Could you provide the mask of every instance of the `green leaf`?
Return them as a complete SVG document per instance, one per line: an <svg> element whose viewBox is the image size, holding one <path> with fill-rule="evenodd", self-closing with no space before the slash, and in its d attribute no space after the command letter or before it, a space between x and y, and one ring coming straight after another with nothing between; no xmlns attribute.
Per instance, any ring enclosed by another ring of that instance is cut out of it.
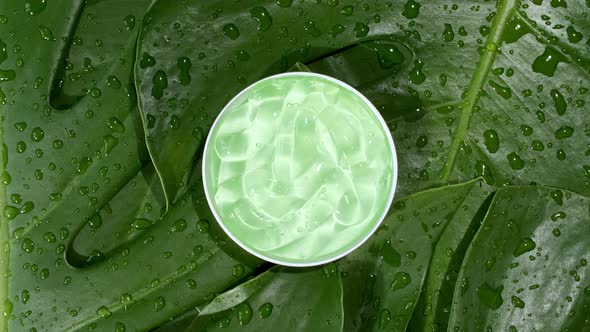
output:
<svg viewBox="0 0 590 332"><path fill-rule="evenodd" d="M487 329L509 331L539 330L550 331L587 331L590 327L588 312L590 305L590 270L588 266L590 230L588 205L590 199L568 191L543 187L514 187L499 190L496 195L483 223L468 250L458 277L449 325L451 329L468 330L480 330Z"/></svg>
<svg viewBox="0 0 590 332"><path fill-rule="evenodd" d="M14 71L14 79L0 81L5 100L0 101L2 137L0 205L2 212L0 227L1 258L0 297L1 301L0 330L74 331L91 329L102 330L147 330L204 303L248 275L260 263L233 245L215 224L198 181L199 172L186 184L195 190L181 198L159 221L164 202L161 187L148 158L141 121L136 105L132 75L139 22L135 28L111 34L112 29L125 28L126 16L133 15L141 20L151 1L84 1L34 2L44 9L34 15L23 11L33 2L0 2L1 21L0 38L11 51L0 65L3 71ZM85 96L71 95L77 82L65 83L61 74L69 70L64 60L75 64L89 50L78 53L70 42L77 36L92 43L102 33L104 44L92 52L94 58L103 60L86 79L93 87ZM141 232L129 228L136 218L149 218L156 224ZM236 266L241 266L242 275L232 273ZM113 85L112 76L116 76L121 85ZM88 229L99 224L97 216L101 217L99 229ZM146 212L146 203L151 204L151 210Z"/></svg>
<svg viewBox="0 0 590 332"><path fill-rule="evenodd" d="M372 238L360 248L339 262L343 274L345 320L345 331L405 330L419 297L430 260L433 254L434 246L444 231L453 223L468 224L472 221L481 204L489 193L489 189L478 180L463 184L428 190L397 201L394 205L393 213L386 218L383 224Z"/></svg>
<svg viewBox="0 0 590 332"><path fill-rule="evenodd" d="M262 331L271 330L298 331L342 331L343 318L342 299L342 286L340 276L336 264L332 263L320 268L297 269L280 267L275 267L225 293L220 295L201 311L186 331Z"/></svg>

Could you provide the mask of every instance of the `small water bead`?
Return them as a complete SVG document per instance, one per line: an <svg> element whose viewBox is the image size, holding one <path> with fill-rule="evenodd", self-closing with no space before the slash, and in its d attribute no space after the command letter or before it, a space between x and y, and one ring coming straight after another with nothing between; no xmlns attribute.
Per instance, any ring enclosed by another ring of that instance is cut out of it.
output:
<svg viewBox="0 0 590 332"><path fill-rule="evenodd" d="M567 126L561 126L555 133L555 138L560 139L560 140L563 139L568 138L572 136L574 132L574 128Z"/></svg>
<svg viewBox="0 0 590 332"><path fill-rule="evenodd" d="M34 251L35 245L33 241L29 238L25 238L22 242L21 246L22 250L26 252L27 253L31 253Z"/></svg>
<svg viewBox="0 0 590 332"><path fill-rule="evenodd" d="M245 271L245 269L243 265L241 264L236 264L238 265L234 265L232 269L232 275L236 278L240 278L244 275Z"/></svg>
<svg viewBox="0 0 590 332"><path fill-rule="evenodd" d="M111 316L112 314L112 313L106 306L102 306L97 309L96 314L103 318L107 318Z"/></svg>
<svg viewBox="0 0 590 332"><path fill-rule="evenodd" d="M396 290L402 289L406 287L410 284L412 280L411 277L408 273L404 272L397 272L394 276L393 281L391 285L391 289L395 291Z"/></svg>
<svg viewBox="0 0 590 332"><path fill-rule="evenodd" d="M507 157L509 164L510 167L514 170L520 170L524 168L525 164L525 163L519 155L514 152L508 154Z"/></svg>
<svg viewBox="0 0 590 332"><path fill-rule="evenodd" d="M16 147L16 152L18 153L22 153L26 151L27 146L25 142L23 141L18 141Z"/></svg>
<svg viewBox="0 0 590 332"><path fill-rule="evenodd" d="M3 214L6 219L8 220L12 220L18 216L20 212L18 208L13 206L7 205L4 208Z"/></svg>
<svg viewBox="0 0 590 332"><path fill-rule="evenodd" d="M135 28L136 22L136 17L133 15L128 15L124 17L123 22L127 30L132 30Z"/></svg>
<svg viewBox="0 0 590 332"><path fill-rule="evenodd" d="M125 127L121 121L117 118L116 117L112 117L108 119L107 124L109 128L113 131L118 133L122 133L125 131Z"/></svg>
<svg viewBox="0 0 590 332"><path fill-rule="evenodd" d="M566 154L564 150L562 149L558 149L556 152L556 158L561 161L562 161L566 159Z"/></svg>
<svg viewBox="0 0 590 332"><path fill-rule="evenodd" d="M315 37L319 37L321 35L321 31L319 29L316 25L314 21L306 21L304 24L304 30L308 33Z"/></svg>
<svg viewBox="0 0 590 332"><path fill-rule="evenodd" d="M354 11L354 7L352 6L346 6L342 8L340 12L342 15L349 16L353 15Z"/></svg>
<svg viewBox="0 0 590 332"><path fill-rule="evenodd" d="M143 218L137 218L139 219L135 219L132 223L131 226L136 229L141 230L151 227L152 223L150 220Z"/></svg>
<svg viewBox="0 0 590 332"><path fill-rule="evenodd" d="M258 312L260 318L265 319L271 316L273 308L273 306L272 304L267 302L267 303L262 304L259 309Z"/></svg>
<svg viewBox="0 0 590 332"><path fill-rule="evenodd" d="M536 243L530 238L524 238L518 245L514 251L513 253L514 257L518 257L522 255L527 252L529 252L536 248Z"/></svg>
<svg viewBox="0 0 590 332"><path fill-rule="evenodd" d="M370 30L370 29L366 24L359 22L357 22L353 30L354 33L357 38L362 38L367 36Z"/></svg>
<svg viewBox="0 0 590 332"><path fill-rule="evenodd" d="M584 36L572 26L568 26L566 29L567 34L569 42L573 43L577 43L583 40Z"/></svg>
<svg viewBox="0 0 590 332"><path fill-rule="evenodd" d="M247 302L243 302L245 303L240 304L237 309L238 313L238 320L241 326L246 325L251 321L251 320L253 316L253 312L251 307L250 306Z"/></svg>
<svg viewBox="0 0 590 332"><path fill-rule="evenodd" d="M41 39L48 41L54 41L56 40L54 36L52 31L46 26L42 25L39 26L39 30L41 37Z"/></svg>
<svg viewBox="0 0 590 332"><path fill-rule="evenodd" d="M520 298L516 296L512 296L511 298L511 302L514 307L519 308L521 309L525 307L525 302Z"/></svg>
<svg viewBox="0 0 590 332"><path fill-rule="evenodd" d="M117 77L113 75L109 75L107 78L107 86L114 89L118 89L121 87L121 83Z"/></svg>
<svg viewBox="0 0 590 332"><path fill-rule="evenodd" d="M26 0L25 3L25 13L29 14L30 15L36 15L40 13L45 9L47 4L47 0Z"/></svg>
<svg viewBox="0 0 590 332"><path fill-rule="evenodd" d="M187 227L187 223L186 220L182 219L178 219L180 220L175 221L171 227L170 226L170 231L173 232L181 232L185 231Z"/></svg>
<svg viewBox="0 0 590 332"><path fill-rule="evenodd" d="M157 297L154 301L154 309L157 313L158 312L164 309L166 305L165 298L161 296L159 297Z"/></svg>
<svg viewBox="0 0 590 332"><path fill-rule="evenodd" d="M276 4L280 7L287 8L291 7L293 0L276 0Z"/></svg>
<svg viewBox="0 0 590 332"><path fill-rule="evenodd" d="M392 318L392 315L389 309L384 309L380 311L379 316L379 327L381 330L385 330L385 328L390 322Z"/></svg>
<svg viewBox="0 0 590 332"><path fill-rule="evenodd" d="M546 46L546 47L543 53L535 59L532 65L533 72L542 74L548 77L553 77L558 66L559 62L567 62L559 52L550 46Z"/></svg>
<svg viewBox="0 0 590 332"><path fill-rule="evenodd" d="M145 51L142 55L142 57L139 63L141 68L143 69L155 66L156 63L155 58L150 55L146 52Z"/></svg>
<svg viewBox="0 0 590 332"><path fill-rule="evenodd" d="M498 151L500 143L498 135L496 131L492 129L487 129L483 134L484 139L484 143L489 153L494 153Z"/></svg>
<svg viewBox="0 0 590 332"><path fill-rule="evenodd" d="M35 142L40 142L44 137L44 132L40 127L36 127L32 130L31 135L31 140Z"/></svg>
<svg viewBox="0 0 590 332"><path fill-rule="evenodd" d="M414 0L409 0L404 4L404 8L402 14L402 15L408 19L414 19L419 16L420 9L422 5L418 3Z"/></svg>
<svg viewBox="0 0 590 332"><path fill-rule="evenodd" d="M452 27L452 25L450 24L445 23L444 26L444 30L442 34L444 43L445 42L449 42L453 41L455 36Z"/></svg>
<svg viewBox="0 0 590 332"><path fill-rule="evenodd" d="M168 86L168 82L167 77L165 72L161 70L158 70L154 75L152 81L153 85L151 91L151 95L156 99L161 99L163 96L164 91Z"/></svg>
<svg viewBox="0 0 590 332"><path fill-rule="evenodd" d="M512 91L509 87L505 86L499 84L494 81L490 80L488 83L496 93L505 99L510 99L512 96Z"/></svg>
<svg viewBox="0 0 590 332"><path fill-rule="evenodd" d="M272 19L270 15L267 10L263 7L255 7L250 10L250 14L253 19L258 23L258 27L256 28L260 31L264 31L262 32L269 30L272 25Z"/></svg>
<svg viewBox="0 0 590 332"><path fill-rule="evenodd" d="M181 57L177 59L178 76L180 84L185 86L189 85L191 81L190 70L192 66L192 64L189 58L185 57Z"/></svg>
<svg viewBox="0 0 590 332"><path fill-rule="evenodd" d="M537 140L533 140L531 146L532 149L536 151L543 151L545 148L544 144L541 141Z"/></svg>
<svg viewBox="0 0 590 332"><path fill-rule="evenodd" d="M567 104L564 97L559 90L555 89L550 90L550 95L553 100L554 104L557 114L561 116L562 115L567 111Z"/></svg>
<svg viewBox="0 0 590 332"><path fill-rule="evenodd" d="M487 283L485 283L476 288L476 292L480 301L485 305L491 309L495 310L501 307L503 303L502 295L501 294L503 290L503 286L496 288L492 287Z"/></svg>
<svg viewBox="0 0 590 332"><path fill-rule="evenodd" d="M226 36L233 40L237 39L240 35L240 33L237 27L232 23L228 24L227 24L223 27L223 31Z"/></svg>
<svg viewBox="0 0 590 332"><path fill-rule="evenodd" d="M330 35L333 38L335 38L340 34L344 32L346 28L344 25L340 24L336 24L333 26L332 27Z"/></svg>
<svg viewBox="0 0 590 332"><path fill-rule="evenodd" d="M1 70L0 68L0 82L6 82L14 80L16 77L16 72L13 70Z"/></svg>
<svg viewBox="0 0 590 332"><path fill-rule="evenodd" d="M426 76L423 74L422 69L424 65L422 61L423 60L417 59L414 63L414 68L410 71L409 75L409 79L411 83L418 85L422 84L426 79Z"/></svg>

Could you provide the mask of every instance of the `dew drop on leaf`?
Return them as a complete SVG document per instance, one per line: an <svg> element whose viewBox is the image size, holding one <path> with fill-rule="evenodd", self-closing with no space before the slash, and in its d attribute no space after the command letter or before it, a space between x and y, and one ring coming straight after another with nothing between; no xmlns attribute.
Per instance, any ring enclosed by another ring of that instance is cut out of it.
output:
<svg viewBox="0 0 590 332"><path fill-rule="evenodd" d="M145 229L151 227L152 223L150 220L143 218L138 218L133 221L131 225L134 228L140 230Z"/></svg>
<svg viewBox="0 0 590 332"><path fill-rule="evenodd" d="M178 76L180 84L185 86L189 85L191 81L190 70L192 66L192 64L189 58L185 57L181 57L177 59Z"/></svg>
<svg viewBox="0 0 590 332"><path fill-rule="evenodd" d="M121 83L117 77L113 75L109 75L107 78L107 86L114 89L118 89L121 87Z"/></svg>
<svg viewBox="0 0 590 332"><path fill-rule="evenodd" d="M566 114L565 113L567 109L567 104L564 97L560 92L560 91L556 89L552 89L550 92L550 95L554 103L554 104L557 114L561 116L561 115Z"/></svg>
<svg viewBox="0 0 590 332"><path fill-rule="evenodd" d="M186 220L182 219L178 219L180 220L176 220L170 228L170 231L173 232L182 232L187 229L187 224Z"/></svg>
<svg viewBox="0 0 590 332"><path fill-rule="evenodd" d="M499 143L500 145L499 137L496 131L492 129L487 129L483 134L484 140L484 144L487 148L488 152L493 153L497 152L499 149Z"/></svg>
<svg viewBox="0 0 590 332"><path fill-rule="evenodd" d="M273 306L272 304L267 302L261 305L258 311L259 315L260 318L264 319L268 318L272 314Z"/></svg>
<svg viewBox="0 0 590 332"><path fill-rule="evenodd" d="M98 308L96 312L100 317L105 318L109 317L112 314L110 310L105 306L102 306Z"/></svg>
<svg viewBox="0 0 590 332"><path fill-rule="evenodd" d="M523 300L516 296L512 296L511 298L511 302L514 307L519 308L521 309L525 307L525 303Z"/></svg>
<svg viewBox="0 0 590 332"><path fill-rule="evenodd" d="M13 70L1 70L0 68L0 82L5 82L14 80L16 77L16 72Z"/></svg>
<svg viewBox="0 0 590 332"><path fill-rule="evenodd" d="M136 24L136 17L133 15L128 15L124 17L123 22L127 30L133 30Z"/></svg>
<svg viewBox="0 0 590 332"><path fill-rule="evenodd" d="M35 245L33 241L29 238L25 238L22 243L21 246L22 250L26 252L26 253L30 253L34 251Z"/></svg>
<svg viewBox="0 0 590 332"><path fill-rule="evenodd" d="M451 24L445 23L444 25L444 29L442 34L444 43L445 42L449 42L453 41L455 36Z"/></svg>
<svg viewBox="0 0 590 332"><path fill-rule="evenodd" d="M253 19L258 23L258 25L257 29L260 31L266 31L271 28L272 23L272 19L270 15L267 10L263 7L255 7L250 10L250 14Z"/></svg>
<svg viewBox="0 0 590 332"><path fill-rule="evenodd" d="M404 272L397 272L394 276L393 281L391 285L391 289L395 291L396 290L402 289L408 286L411 282L411 277L408 273Z"/></svg>
<svg viewBox="0 0 590 332"><path fill-rule="evenodd" d="M341 14L346 16L350 16L352 15L354 11L354 7L352 6L346 6L342 8L340 12Z"/></svg>
<svg viewBox="0 0 590 332"><path fill-rule="evenodd" d="M161 99L163 96L164 89L168 88L168 83L167 76L165 72L161 70L158 70L154 75L152 80L152 84L151 95L156 99Z"/></svg>
<svg viewBox="0 0 590 332"><path fill-rule="evenodd" d="M479 300L485 305L490 308L494 310L500 308L503 303L503 299L501 293L505 287L501 286L495 289L486 282L479 286L476 290Z"/></svg>
<svg viewBox="0 0 590 332"><path fill-rule="evenodd" d="M241 264L235 264L232 269L232 273L233 277L237 278L241 278L244 274L245 273L245 269L243 265Z"/></svg>
<svg viewBox="0 0 590 332"><path fill-rule="evenodd" d="M142 55L142 58L139 63L140 64L140 68L144 69L146 68L155 66L156 62L154 58L146 52L145 51Z"/></svg>
<svg viewBox="0 0 590 332"><path fill-rule="evenodd" d="M572 136L574 132L574 128L573 128L569 126L561 126L555 133L555 138L560 139L560 140L563 139L568 138Z"/></svg>
<svg viewBox="0 0 590 332"><path fill-rule="evenodd" d="M417 59L414 63L414 68L410 71L409 75L409 79L411 83L418 85L423 83L427 77L423 74L422 69L424 65L422 61L423 60Z"/></svg>
<svg viewBox="0 0 590 332"><path fill-rule="evenodd" d="M160 296L161 297L157 297L154 301L154 310L157 312L163 310L166 305L166 303L164 297Z"/></svg>
<svg viewBox="0 0 590 332"><path fill-rule="evenodd" d="M291 7L293 0L276 0L276 4L280 7L287 8Z"/></svg>
<svg viewBox="0 0 590 332"><path fill-rule="evenodd" d="M512 91L509 87L501 85L494 81L490 80L488 83L496 93L505 99L510 99L512 96Z"/></svg>
<svg viewBox="0 0 590 332"><path fill-rule="evenodd" d="M47 4L47 0L26 0L25 3L25 12L30 15L36 15L40 13L45 9Z"/></svg>
<svg viewBox="0 0 590 332"><path fill-rule="evenodd" d="M226 36L233 40L237 39L240 35L240 33L236 25L232 23L228 23L230 24L226 24L223 28L223 31Z"/></svg>
<svg viewBox="0 0 590 332"><path fill-rule="evenodd" d="M408 19L413 19L417 17L418 17L420 10L421 4L418 3L414 0L409 0L404 4L404 8L402 14L402 15Z"/></svg>
<svg viewBox="0 0 590 332"><path fill-rule="evenodd" d="M520 170L524 168L525 164L524 162L519 155L514 152L513 152L509 154L508 153L507 157L510 167L514 170Z"/></svg>
<svg viewBox="0 0 590 332"><path fill-rule="evenodd" d="M514 257L518 257L527 252L531 251L536 248L536 243L530 238L527 237L522 240L521 241L516 248L513 253Z"/></svg>
<svg viewBox="0 0 590 332"><path fill-rule="evenodd" d="M7 46L1 39L0 41L0 64L6 60L7 58L8 57L6 48Z"/></svg>
<svg viewBox="0 0 590 332"><path fill-rule="evenodd" d="M41 25L39 26L39 30L41 37L41 39L48 41L54 41L55 39L55 38L52 31L47 27L43 25Z"/></svg>
<svg viewBox="0 0 590 332"><path fill-rule="evenodd" d="M249 323L251 321L253 314L252 310L250 306L247 302L243 302L245 303L240 304L237 309L238 319L240 325L245 325Z"/></svg>
<svg viewBox="0 0 590 332"><path fill-rule="evenodd" d="M542 74L549 77L553 77L558 66L559 62L567 62L556 50L549 46L547 46L542 54L535 59L532 65L532 68L534 72Z"/></svg>
<svg viewBox="0 0 590 332"><path fill-rule="evenodd" d="M353 30L354 33L357 38L362 38L368 35L370 29L366 24L359 22L357 22Z"/></svg>
<svg viewBox="0 0 590 332"><path fill-rule="evenodd" d="M544 145L541 141L537 140L533 140L531 144L531 148L536 151L543 151L545 149Z"/></svg>
<svg viewBox="0 0 590 332"><path fill-rule="evenodd" d="M382 309L379 314L379 326L381 330L385 329L385 328L390 322L392 318L392 316L390 310L386 309Z"/></svg>

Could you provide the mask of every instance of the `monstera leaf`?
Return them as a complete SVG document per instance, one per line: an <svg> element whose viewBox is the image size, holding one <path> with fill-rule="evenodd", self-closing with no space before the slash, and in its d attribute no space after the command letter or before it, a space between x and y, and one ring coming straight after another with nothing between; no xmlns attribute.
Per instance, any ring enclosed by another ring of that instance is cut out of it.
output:
<svg viewBox="0 0 590 332"><path fill-rule="evenodd" d="M1 129L0 210L0 330L5 331L178 331L241 330L330 331L417 330L590 331L589 213L590 165L588 100L590 95L590 2L569 0L428 1L264 0L222 1L117 0L17 0L0 2L0 121ZM289 70L317 72L336 77L356 87L376 105L392 130L398 153L399 185L391 212L374 236L358 250L338 262L317 268L296 270L269 266L241 251L218 228L204 198L199 165L204 137L221 108L244 87L265 76Z"/></svg>

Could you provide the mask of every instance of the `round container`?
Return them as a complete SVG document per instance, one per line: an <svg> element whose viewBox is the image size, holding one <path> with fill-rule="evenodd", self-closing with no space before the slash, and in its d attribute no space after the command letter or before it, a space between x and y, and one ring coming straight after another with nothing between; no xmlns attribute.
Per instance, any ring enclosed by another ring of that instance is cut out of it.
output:
<svg viewBox="0 0 590 332"><path fill-rule="evenodd" d="M264 260L282 265L300 267L320 265L339 259L362 245L377 229L386 215L393 199L397 178L397 161L394 143L385 121L367 98L350 86L334 78L319 74L298 72L280 74L263 79L247 87L227 104L214 123L206 141L203 160L203 180L206 197L216 219L229 237L245 250Z"/></svg>

